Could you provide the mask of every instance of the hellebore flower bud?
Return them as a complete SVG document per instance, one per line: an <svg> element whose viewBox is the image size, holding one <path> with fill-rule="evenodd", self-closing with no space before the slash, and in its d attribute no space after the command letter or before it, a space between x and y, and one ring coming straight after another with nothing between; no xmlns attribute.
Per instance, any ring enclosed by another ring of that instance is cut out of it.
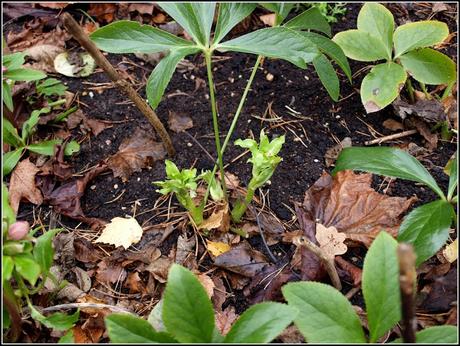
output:
<svg viewBox="0 0 460 346"><path fill-rule="evenodd" d="M24 238L28 234L30 227L29 223L26 221L17 221L11 225L8 230L8 235L10 239L15 240L20 240Z"/></svg>

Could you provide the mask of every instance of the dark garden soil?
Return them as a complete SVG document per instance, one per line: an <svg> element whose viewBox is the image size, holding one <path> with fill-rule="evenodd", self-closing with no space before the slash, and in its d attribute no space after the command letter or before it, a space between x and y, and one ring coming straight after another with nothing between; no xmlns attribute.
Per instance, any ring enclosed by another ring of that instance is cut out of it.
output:
<svg viewBox="0 0 460 346"><path fill-rule="evenodd" d="M330 172L333 167L326 167L324 156L328 150L346 137L350 137L354 146L363 146L365 141L394 133L383 126L383 122L390 118L400 121L392 107L366 115L359 96L359 87L365 72L359 72L366 64L349 61L354 74L352 86L344 75L340 75L341 99L336 103L330 99L312 67L302 70L287 62L271 59L265 59L256 76L231 142L225 153L224 162L228 163L227 171L236 175L240 181L240 186L246 186L251 176L251 166L246 163L248 156L240 156L244 150L233 145L234 140L258 135L263 127L270 137L286 134L286 142L280 154L283 159L263 192L268 193L269 209L286 223L293 219L293 202L302 202L306 190L326 171ZM184 71L176 71L157 110L159 117L167 125L169 112L191 116L194 126L187 131L189 135L170 131L177 154L173 159L179 168L212 169L213 163L197 142L214 157L216 156L207 83L206 70L202 56L187 57L189 68ZM153 132L149 123L138 110L117 88L109 88L98 94L91 83L106 83L110 81L102 71L88 77L76 79L56 76L68 86L70 92L79 93L80 107L87 117L113 122L112 127L104 130L98 136L85 137L76 129L72 132L76 139L82 140L80 152L68 160L76 172L81 172L97 164L116 152L124 139L133 135L137 127ZM108 221L115 217L136 214L137 221L144 226L164 222L165 217L155 218L154 205L160 196L152 182L165 179L164 161L157 161L150 167L134 174L125 182L109 173L102 174L89 184L82 199L82 208L86 215ZM256 58L252 55L226 53L217 55L213 70L217 91L220 130L225 137ZM380 192L391 196L418 197L414 206L434 200L437 196L430 190L417 184L401 180L383 182L382 178L374 177L373 186ZM436 149L423 158L423 163L443 189L447 190L448 178L442 169L457 148L455 137L452 141L440 140ZM108 54L112 64L130 74L137 80L136 88L145 97L144 84L153 67L131 54L118 55ZM22 202L18 218L33 221L39 214L45 224L49 223L50 206L35 207ZM360 4L348 4L346 16L333 25L333 33L355 27ZM251 304L251 299L243 294L243 290L236 290L223 306L234 305L239 314ZM288 262L293 254L295 246L279 243L271 246L272 253L281 253L280 261ZM412 142L422 147L426 144L420 134L387 142L381 145L398 146ZM344 257L360 267L366 251L362 248L351 248ZM163 255L168 255L182 231L176 228L160 248ZM409 16L393 12L399 24L409 19L414 20L427 19L414 8L409 8ZM61 215L60 222L70 228L88 229L88 226ZM439 12L432 18L447 21L451 32L456 32L456 22ZM255 235L249 241L254 248L265 254L266 250L259 236ZM269 111L283 119L282 123L261 120ZM205 272L213 268L213 261L208 257L201 264L200 271ZM446 52L456 61L456 36ZM12 22L4 28L5 32L22 27L22 22ZM364 305L359 292L352 299L353 304ZM343 293L347 292L352 286L344 284ZM291 230L299 228L294 224ZM271 73L273 80L267 77Z"/></svg>

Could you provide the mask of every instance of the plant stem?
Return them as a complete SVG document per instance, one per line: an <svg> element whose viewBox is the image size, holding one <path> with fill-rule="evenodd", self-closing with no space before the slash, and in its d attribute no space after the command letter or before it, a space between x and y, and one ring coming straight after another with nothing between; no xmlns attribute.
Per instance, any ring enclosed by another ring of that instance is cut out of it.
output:
<svg viewBox="0 0 460 346"><path fill-rule="evenodd" d="M247 97L249 91L263 56L259 55L253 68L250 77L242 95L241 99L233 119L226 137L222 146L222 156L227 146L235 127ZM209 196L210 184L209 184L205 195L204 202L206 204ZM213 169L211 179L214 179L215 174L217 170L217 165L215 165Z"/></svg>
<svg viewBox="0 0 460 346"><path fill-rule="evenodd" d="M65 99L61 99L50 103L48 103L48 107L52 107L64 104L66 101Z"/></svg>
<svg viewBox="0 0 460 346"><path fill-rule="evenodd" d="M209 88L210 94L212 115L213 119L214 134L215 138L215 142L218 158L218 163L220 171L222 188L223 188L224 196L225 200L228 200L227 194L222 156L224 155L221 149L220 136L216 103L215 96L214 88L215 88L212 75L211 62L211 53L207 51L205 54L205 56Z"/></svg>
<svg viewBox="0 0 460 346"><path fill-rule="evenodd" d="M406 81L407 90L408 90L411 103L415 103L414 90L409 76Z"/></svg>
<svg viewBox="0 0 460 346"><path fill-rule="evenodd" d="M429 100L431 99L431 96L427 91L426 87L424 83L420 82L419 84L422 90L425 95L426 99Z"/></svg>
<svg viewBox="0 0 460 346"><path fill-rule="evenodd" d="M251 202L255 192L255 189L251 186L250 182L248 188L244 201L238 200L235 205L232 211L231 215L234 222L240 222L240 221L248 206Z"/></svg>
<svg viewBox="0 0 460 346"><path fill-rule="evenodd" d="M442 97L441 96L441 101L444 101L449 95L450 94L454 84L455 84L455 81L451 81L453 82L450 82L444 91Z"/></svg>
<svg viewBox="0 0 460 346"><path fill-rule="evenodd" d="M416 275L415 264L416 257L411 245L402 243L398 245L397 251L399 262L399 273L400 271L399 279L401 296L402 322L402 334L404 343L415 343L416 341L415 333L416 329L416 320L414 299L417 274Z"/></svg>

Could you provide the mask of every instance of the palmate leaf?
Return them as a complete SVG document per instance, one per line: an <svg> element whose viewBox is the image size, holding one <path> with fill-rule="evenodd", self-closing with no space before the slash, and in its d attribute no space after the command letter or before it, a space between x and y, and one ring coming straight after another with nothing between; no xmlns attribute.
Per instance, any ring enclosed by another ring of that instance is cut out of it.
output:
<svg viewBox="0 0 460 346"><path fill-rule="evenodd" d="M257 4L245 3L240 3L232 2L230 3L220 3L218 10L218 17L216 27L214 32L214 36L213 43L218 44L232 28L253 12Z"/></svg>
<svg viewBox="0 0 460 346"><path fill-rule="evenodd" d="M354 29L348 30L339 33L334 36L333 41L339 45L347 57L359 61L369 62L378 60L387 59L388 56L386 48L383 42L379 39L367 32Z"/></svg>

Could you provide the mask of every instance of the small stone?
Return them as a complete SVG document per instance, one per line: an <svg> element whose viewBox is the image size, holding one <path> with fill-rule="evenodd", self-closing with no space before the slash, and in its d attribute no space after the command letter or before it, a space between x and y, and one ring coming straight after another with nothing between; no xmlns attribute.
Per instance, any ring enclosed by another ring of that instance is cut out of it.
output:
<svg viewBox="0 0 460 346"><path fill-rule="evenodd" d="M141 179L139 176L137 179L138 182L142 180Z"/></svg>
<svg viewBox="0 0 460 346"><path fill-rule="evenodd" d="M82 96L84 96L88 95L88 92L87 91L83 91L82 94Z"/></svg>
<svg viewBox="0 0 460 346"><path fill-rule="evenodd" d="M96 185L91 185L90 188L91 190L95 190L96 189Z"/></svg>
<svg viewBox="0 0 460 346"><path fill-rule="evenodd" d="M91 90L88 94L90 98L93 98L94 96L94 94Z"/></svg>
<svg viewBox="0 0 460 346"><path fill-rule="evenodd" d="M231 92L230 96L233 97L235 96L235 93L233 92Z"/></svg>
<svg viewBox="0 0 460 346"><path fill-rule="evenodd" d="M118 184L114 184L113 188L114 186L114 189L118 189L119 185L118 187Z"/></svg>
<svg viewBox="0 0 460 346"><path fill-rule="evenodd" d="M267 180L266 184L267 183L269 185L273 184L272 183L271 180Z"/></svg>
<svg viewBox="0 0 460 346"><path fill-rule="evenodd" d="M295 142L298 142L302 140L298 137L296 137L292 140Z"/></svg>
<svg viewBox="0 0 460 346"><path fill-rule="evenodd" d="M266 76L266 80L270 82L273 81L274 77L274 75L270 73L269 72Z"/></svg>
<svg viewBox="0 0 460 346"><path fill-rule="evenodd" d="M309 78L308 76L304 76L304 77L308 82Z"/></svg>
<svg viewBox="0 0 460 346"><path fill-rule="evenodd" d="M316 163L318 163L320 161L317 159L312 160Z"/></svg>
<svg viewBox="0 0 460 346"><path fill-rule="evenodd" d="M107 139L105 142L107 146L110 146L112 142L110 141L112 140Z"/></svg>
<svg viewBox="0 0 460 346"><path fill-rule="evenodd" d="M194 145L192 143L188 142L187 145L188 147L192 147Z"/></svg>
<svg viewBox="0 0 460 346"><path fill-rule="evenodd" d="M191 75L190 78L191 80L195 80L195 76L193 75Z"/></svg>
<svg viewBox="0 0 460 346"><path fill-rule="evenodd" d="M123 206L121 208L122 210L126 210L127 208Z"/></svg>
<svg viewBox="0 0 460 346"><path fill-rule="evenodd" d="M205 94L205 99L208 100L209 100L210 96L207 94Z"/></svg>
<svg viewBox="0 0 460 346"><path fill-rule="evenodd" d="M334 118L339 119L342 117L340 115L335 115L337 116Z"/></svg>
<svg viewBox="0 0 460 346"><path fill-rule="evenodd" d="M239 76L238 74L238 78L242 78L242 77L241 73Z"/></svg>
<svg viewBox="0 0 460 346"><path fill-rule="evenodd" d="M234 83L235 79L233 77L229 77L228 79L230 83Z"/></svg>

